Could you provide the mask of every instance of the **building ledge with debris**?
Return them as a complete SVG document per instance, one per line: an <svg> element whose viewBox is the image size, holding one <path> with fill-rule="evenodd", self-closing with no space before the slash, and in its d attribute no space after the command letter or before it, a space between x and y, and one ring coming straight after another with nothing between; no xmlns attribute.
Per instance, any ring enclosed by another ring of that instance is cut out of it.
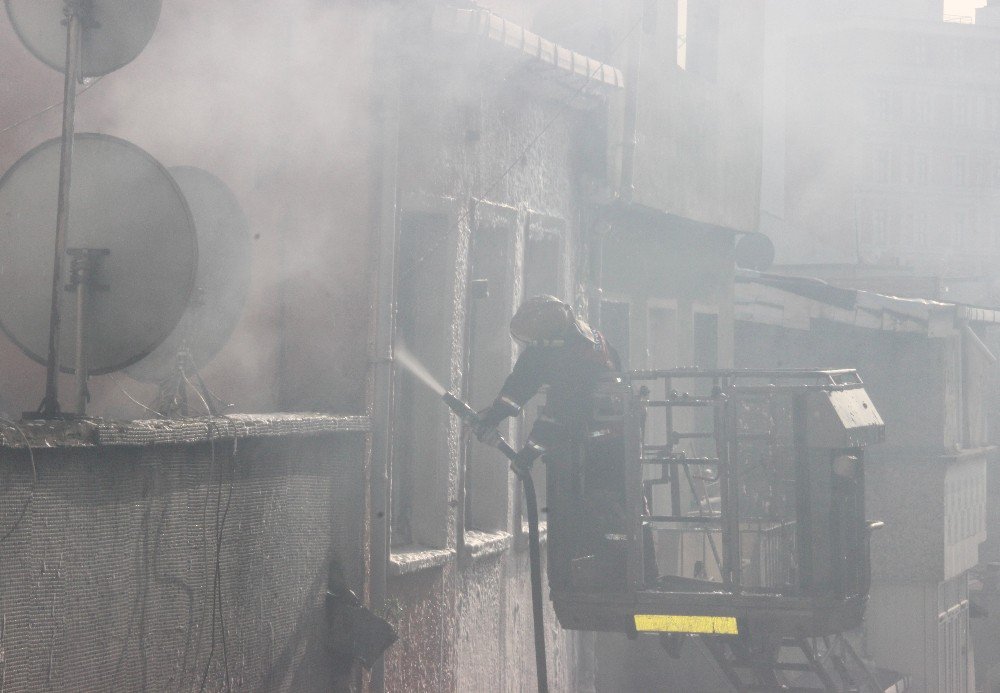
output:
<svg viewBox="0 0 1000 693"><path fill-rule="evenodd" d="M0 448L47 448L70 447L133 446L204 443L222 439L236 439L312 435L340 432L366 432L370 430L370 422L367 416L340 416L311 413L276 413L272 414L237 414L213 417L133 420L127 421L96 418L85 418L66 420L25 420L15 426L13 422L0 422Z"/></svg>
<svg viewBox="0 0 1000 693"><path fill-rule="evenodd" d="M796 329L809 329L812 320L823 319L865 328L901 332L916 332L940 338L958 322L964 321L1000 325L1000 311L992 309L926 299L891 296L870 291L837 287L819 279L767 274L741 270L736 276L735 307L736 319Z"/></svg>
<svg viewBox="0 0 1000 693"><path fill-rule="evenodd" d="M546 39L522 26L484 8L472 8L436 7L430 24L437 37L449 37L472 42L478 54L487 55L522 68L518 75L529 81L542 81L551 86L562 86L574 96L580 93L595 94L611 94L622 91L626 85L620 69Z"/></svg>

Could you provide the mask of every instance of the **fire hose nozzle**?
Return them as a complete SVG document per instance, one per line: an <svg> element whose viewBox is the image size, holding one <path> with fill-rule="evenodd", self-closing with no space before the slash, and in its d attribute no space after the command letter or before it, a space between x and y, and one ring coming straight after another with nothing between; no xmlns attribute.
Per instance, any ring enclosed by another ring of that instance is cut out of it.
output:
<svg viewBox="0 0 1000 693"><path fill-rule="evenodd" d="M449 408L464 422L469 425L474 426L478 425L481 420L477 412L451 392L445 392L442 396L442 398ZM513 461L517 455L516 451L511 447L503 437L498 434L495 441L489 443L510 460Z"/></svg>
<svg viewBox="0 0 1000 693"><path fill-rule="evenodd" d="M445 392L443 396L443 400L456 415L465 422L471 425L479 424L480 418L475 410L474 410L466 403L450 392Z"/></svg>

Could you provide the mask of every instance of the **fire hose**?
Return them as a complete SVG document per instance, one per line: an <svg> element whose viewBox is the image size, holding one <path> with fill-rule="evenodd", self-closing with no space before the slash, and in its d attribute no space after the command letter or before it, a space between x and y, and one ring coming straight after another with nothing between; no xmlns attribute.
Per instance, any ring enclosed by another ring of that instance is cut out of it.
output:
<svg viewBox="0 0 1000 693"><path fill-rule="evenodd" d="M517 452L501 435L495 435L490 443L512 462L511 469L521 482L525 500L528 524L530 572L537 683L538 693L548 693L545 645L538 513L536 492L529 468L516 463ZM480 422L480 417L471 407L450 392L445 392L443 399L452 411L466 424L474 426Z"/></svg>

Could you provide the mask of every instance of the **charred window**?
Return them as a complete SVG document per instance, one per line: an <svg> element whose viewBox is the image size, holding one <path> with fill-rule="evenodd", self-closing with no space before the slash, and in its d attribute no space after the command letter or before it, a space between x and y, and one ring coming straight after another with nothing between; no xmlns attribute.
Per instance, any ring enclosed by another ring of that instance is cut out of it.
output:
<svg viewBox="0 0 1000 693"><path fill-rule="evenodd" d="M466 398L476 406L485 406L499 391L511 367L513 351L508 324L511 317L512 298L509 277L514 236L512 224L478 224L472 235L470 253L470 282L468 288L468 338L467 343ZM498 451L475 443L470 437L464 449L465 463L465 528L474 530L495 531L506 529L507 515L508 463ZM510 432L506 427L501 431L506 435Z"/></svg>
<svg viewBox="0 0 1000 693"><path fill-rule="evenodd" d="M448 427L447 409L441 406L437 395L405 373L397 373L394 442L391 485L391 539L394 546L413 544L436 547L443 541L438 489L446 487L444 462L447 458L446 434ZM430 373L440 378L449 373L451 320L450 300L451 292L448 254L444 249L432 250L448 232L448 218L442 214L414 213L402 215L400 222L400 267L396 311L396 337Z"/></svg>

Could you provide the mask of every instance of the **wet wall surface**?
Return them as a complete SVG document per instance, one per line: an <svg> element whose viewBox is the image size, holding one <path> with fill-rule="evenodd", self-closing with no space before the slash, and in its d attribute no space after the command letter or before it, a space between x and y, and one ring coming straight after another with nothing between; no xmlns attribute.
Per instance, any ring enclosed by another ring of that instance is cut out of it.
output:
<svg viewBox="0 0 1000 693"><path fill-rule="evenodd" d="M503 286L491 285L490 292L500 291L510 303L499 318L504 326L525 294L525 249L532 234L553 234L559 245L557 266L545 266L551 290L578 305L586 302L580 270L585 212L579 193L595 169L580 162L603 145L603 131L586 129L601 118L558 99L546 99L527 89L517 64L478 59L470 64L457 61L428 76L424 64L405 72L400 128L400 214L438 214L444 219L437 253L446 276L435 275L436 292L419 296L417 326L444 325L429 337L439 340L429 348L424 333L421 357L447 386L461 392L466 373L465 332L470 247L479 233L503 233L510 239ZM521 520L513 478L490 478L491 505L506 509L503 520L486 533L504 546L473 559L458 541L463 515L457 511L463 455L454 420L436 441L438 453L413 460L414 533L423 544L455 552L435 566L391 578L386 609L400 614L401 641L386 657L386 690L533 690L535 682L528 558L524 539L511 536ZM563 691L588 690L588 664L581 665L581 635L560 629L546 597L547 636L550 688ZM483 407L496 394L479 388L472 404ZM423 255L400 259L400 272L409 272ZM403 544L392 549L401 558L417 547ZM501 464L485 456L473 454L474 464Z"/></svg>

